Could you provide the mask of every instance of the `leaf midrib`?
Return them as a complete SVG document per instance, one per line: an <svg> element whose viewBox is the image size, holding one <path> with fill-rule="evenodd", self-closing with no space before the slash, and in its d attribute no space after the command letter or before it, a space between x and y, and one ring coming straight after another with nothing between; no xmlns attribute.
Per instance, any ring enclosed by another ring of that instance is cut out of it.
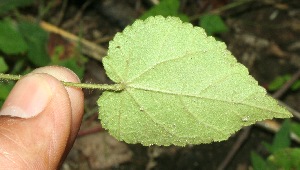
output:
<svg viewBox="0 0 300 170"><path fill-rule="evenodd" d="M282 114L282 112L279 112L272 110L257 106L248 104L249 103L237 102L224 100L213 98L188 94L177 93L175 92L167 91L156 89L147 88L143 87L134 86L133 84L130 84L126 86L126 89L131 89L129 88L136 90L148 91L158 93L162 93L162 94L178 96L190 97L200 99L210 100L215 101L226 103L233 104L237 104L246 106L255 108L260 110L267 111L275 113ZM268 115L270 114L266 114L264 115ZM262 114L264 114L263 111Z"/></svg>

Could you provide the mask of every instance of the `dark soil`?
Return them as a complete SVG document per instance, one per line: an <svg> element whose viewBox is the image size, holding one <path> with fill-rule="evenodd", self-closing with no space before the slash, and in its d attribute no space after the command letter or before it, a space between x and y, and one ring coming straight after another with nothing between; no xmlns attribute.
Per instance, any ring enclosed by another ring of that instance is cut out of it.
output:
<svg viewBox="0 0 300 170"><path fill-rule="evenodd" d="M245 65L260 84L265 87L278 76L286 74L293 74L300 68L300 4L298 0L276 0L272 1L254 1L227 10L220 13L231 31L216 36L227 44L229 49L239 61ZM85 90L86 114L81 130L87 132L78 137L69 155L62 166L62 170L75 169L182 169L188 170L199 169L217 169L233 146L243 130L235 134L227 141L209 144L181 147L160 147L156 146L146 147L139 145L130 145L116 141L112 138L101 128L97 118L97 108L96 101L101 93L96 91ZM81 35L85 38L105 48L108 48L108 41L113 38L116 32L122 31L124 27L132 22L151 6L151 0L134 0L122 1L118 0L86 1L69 1L65 9L61 9L63 1L57 0L55 6L43 17L46 21L76 35ZM274 135L255 125L251 130L249 135L229 164L225 169L235 169L242 170L247 169L251 166L250 155L253 150L265 156L267 152L262 145L262 141L271 142ZM202 1L198 0L182 0L180 10L192 18L213 10L219 9L233 2L229 0ZM86 66L86 73L83 82L104 83L111 83L105 75L101 62L90 59ZM300 92L287 91L280 99L295 110L300 110ZM197 26L198 19L190 21Z"/></svg>

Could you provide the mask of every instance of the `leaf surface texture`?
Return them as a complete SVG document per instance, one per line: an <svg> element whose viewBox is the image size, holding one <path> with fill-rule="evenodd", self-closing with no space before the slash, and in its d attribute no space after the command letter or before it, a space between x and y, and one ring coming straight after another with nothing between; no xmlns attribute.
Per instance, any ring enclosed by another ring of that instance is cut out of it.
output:
<svg viewBox="0 0 300 170"><path fill-rule="evenodd" d="M265 90L259 86L256 80L250 76L247 69L235 59L227 49L225 44L207 36L202 28L193 26L188 23L182 23L177 17L166 17L157 16L148 18L144 21L138 20L132 25L127 27L122 33L118 33L110 43L108 54L103 60L104 67L110 79L117 83L123 84L125 88L122 92L105 91L98 101L100 109L99 117L104 128L108 129L113 136L128 143L141 143L145 145L155 144L160 145L179 145L207 143L225 140L233 133L246 126L265 119L291 117L290 113L278 105L276 101L267 95Z"/></svg>

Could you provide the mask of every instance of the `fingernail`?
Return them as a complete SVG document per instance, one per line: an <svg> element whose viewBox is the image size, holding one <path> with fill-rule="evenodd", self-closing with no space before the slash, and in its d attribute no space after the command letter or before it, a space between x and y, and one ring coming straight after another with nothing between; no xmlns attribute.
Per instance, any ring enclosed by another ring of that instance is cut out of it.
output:
<svg viewBox="0 0 300 170"><path fill-rule="evenodd" d="M52 93L51 82L47 81L46 77L42 74L30 74L18 81L12 90L4 103L2 108L0 112L0 115L6 115L14 117L27 118L33 117L37 115L43 111L46 107L52 97Z"/></svg>

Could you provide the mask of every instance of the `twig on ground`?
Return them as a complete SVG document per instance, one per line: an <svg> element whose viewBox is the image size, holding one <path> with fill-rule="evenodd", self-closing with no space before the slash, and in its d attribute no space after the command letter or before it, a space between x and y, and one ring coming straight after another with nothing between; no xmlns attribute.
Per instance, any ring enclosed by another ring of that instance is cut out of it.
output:
<svg viewBox="0 0 300 170"><path fill-rule="evenodd" d="M78 23L81 19L82 15L84 11L93 1L92 0L88 0L84 2L84 3L78 11L77 9L76 15L70 20L64 23L63 26L64 28L68 27L66 28L73 27L74 25L78 25Z"/></svg>
<svg viewBox="0 0 300 170"><path fill-rule="evenodd" d="M93 42L97 43L103 43L108 42L112 40L114 36L105 36L103 37L98 39Z"/></svg>
<svg viewBox="0 0 300 170"><path fill-rule="evenodd" d="M289 111L293 114L294 118L298 118L296 119L300 120L300 113L294 109L287 105L283 102L282 103L279 99L278 102L281 106L283 106Z"/></svg>
<svg viewBox="0 0 300 170"><path fill-rule="evenodd" d="M300 77L300 68L292 77L289 81L288 81L278 90L272 95L275 98L279 98L292 86L295 81L297 81Z"/></svg>
<svg viewBox="0 0 300 170"><path fill-rule="evenodd" d="M56 22L53 24L57 25L61 25L60 24L65 15L66 7L67 9L68 0L65 0L60 3L62 3L60 13L59 11L57 19L53 22Z"/></svg>
<svg viewBox="0 0 300 170"><path fill-rule="evenodd" d="M59 35L63 37L69 41L75 44L80 44L82 48L82 53L95 59L99 61L101 61L104 56L105 56L107 52L104 48L85 39L79 37L66 31L55 26L51 24L44 21L41 21L40 24L41 27L45 30Z"/></svg>
<svg viewBox="0 0 300 170"><path fill-rule="evenodd" d="M81 130L78 132L77 137L81 137L87 135L92 134L103 131L105 130L99 125L100 126L96 126L94 127L89 129Z"/></svg>
<svg viewBox="0 0 300 170"><path fill-rule="evenodd" d="M218 167L217 170L224 170L230 162L239 149L242 143L244 143L244 142L248 137L250 133L251 127L252 126L248 126L248 127L243 128L243 130L241 134L239 136L237 140L230 150L228 154L227 154L225 158L222 162Z"/></svg>

